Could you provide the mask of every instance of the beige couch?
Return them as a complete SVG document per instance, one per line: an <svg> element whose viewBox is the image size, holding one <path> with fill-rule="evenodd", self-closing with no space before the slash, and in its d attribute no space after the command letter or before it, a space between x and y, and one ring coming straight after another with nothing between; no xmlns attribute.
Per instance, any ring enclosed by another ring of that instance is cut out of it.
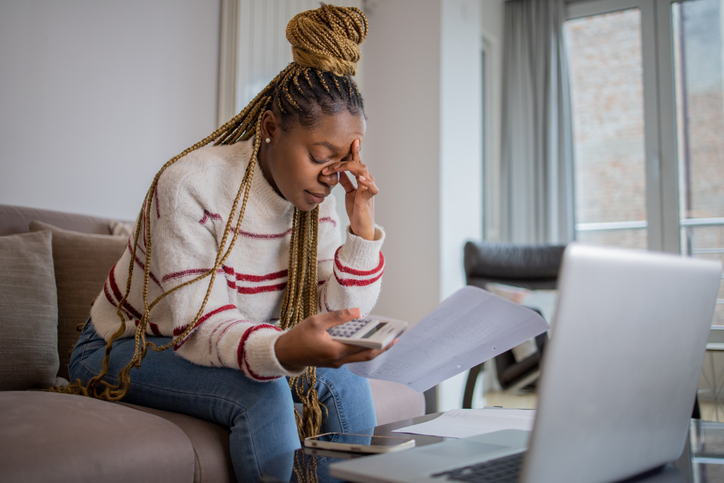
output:
<svg viewBox="0 0 724 483"><path fill-rule="evenodd" d="M121 403L111 403L90 398L38 391L66 379L69 354L79 333L76 327L87 319L91 302L99 292L110 268L118 259L126 242L126 237L110 235L109 219L20 207L0 205L0 482L132 482L235 481L229 456L228 429L188 416ZM424 397L401 385L373 380L372 389L379 425L424 414Z"/></svg>

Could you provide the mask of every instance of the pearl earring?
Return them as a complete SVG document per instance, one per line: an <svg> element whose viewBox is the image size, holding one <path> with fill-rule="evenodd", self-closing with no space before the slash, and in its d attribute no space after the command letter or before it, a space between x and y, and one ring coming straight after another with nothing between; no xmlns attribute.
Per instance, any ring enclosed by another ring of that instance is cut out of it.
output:
<svg viewBox="0 0 724 483"><path fill-rule="evenodd" d="M265 141L268 145L271 141L271 139L267 137L265 140Z"/></svg>

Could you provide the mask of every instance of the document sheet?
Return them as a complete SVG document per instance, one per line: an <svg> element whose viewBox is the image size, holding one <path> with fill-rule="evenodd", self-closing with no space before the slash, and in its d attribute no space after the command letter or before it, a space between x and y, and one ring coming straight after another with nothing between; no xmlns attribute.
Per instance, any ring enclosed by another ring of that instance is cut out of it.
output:
<svg viewBox="0 0 724 483"><path fill-rule="evenodd" d="M351 371L359 376L402 383L417 391L422 392L455 375L510 349L519 344L546 331L549 327L546 321L536 312L474 286L465 286L445 300L430 314L402 335L398 344L372 361L347 364Z"/></svg>
<svg viewBox="0 0 724 483"><path fill-rule="evenodd" d="M430 421L393 430L394 432L418 434L454 438L464 438L497 431L513 429L532 431L536 410L490 408L480 409L456 409L450 410L437 418Z"/></svg>

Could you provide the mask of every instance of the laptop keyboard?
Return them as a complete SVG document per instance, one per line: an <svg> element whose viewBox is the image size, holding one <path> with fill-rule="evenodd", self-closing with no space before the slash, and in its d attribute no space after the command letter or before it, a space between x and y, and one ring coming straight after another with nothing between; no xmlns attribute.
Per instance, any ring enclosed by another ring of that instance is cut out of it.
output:
<svg viewBox="0 0 724 483"><path fill-rule="evenodd" d="M509 456L477 464L454 469L439 473L433 474L432 477L445 477L449 481L456 481L476 483L485 483L489 482L502 483L509 482L514 483L518 481L522 464L524 453L518 453Z"/></svg>

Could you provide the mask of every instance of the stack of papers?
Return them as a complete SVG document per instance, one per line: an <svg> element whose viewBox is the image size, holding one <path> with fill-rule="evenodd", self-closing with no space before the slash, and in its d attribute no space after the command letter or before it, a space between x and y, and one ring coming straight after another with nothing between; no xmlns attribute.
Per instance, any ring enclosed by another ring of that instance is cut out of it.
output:
<svg viewBox="0 0 724 483"><path fill-rule="evenodd" d="M439 383L512 348L548 330L549 326L540 315L529 309L474 286L466 286L456 292L444 301L429 315L401 336L399 343L373 360L348 364L349 369L355 374L364 377L399 382L419 392L423 392Z"/></svg>
<svg viewBox="0 0 724 483"><path fill-rule="evenodd" d="M491 408L484 408L482 409L455 409L448 411L436 419L427 422L393 430L393 432L408 433L451 438L464 438L497 431L513 429L532 431L536 410Z"/></svg>

